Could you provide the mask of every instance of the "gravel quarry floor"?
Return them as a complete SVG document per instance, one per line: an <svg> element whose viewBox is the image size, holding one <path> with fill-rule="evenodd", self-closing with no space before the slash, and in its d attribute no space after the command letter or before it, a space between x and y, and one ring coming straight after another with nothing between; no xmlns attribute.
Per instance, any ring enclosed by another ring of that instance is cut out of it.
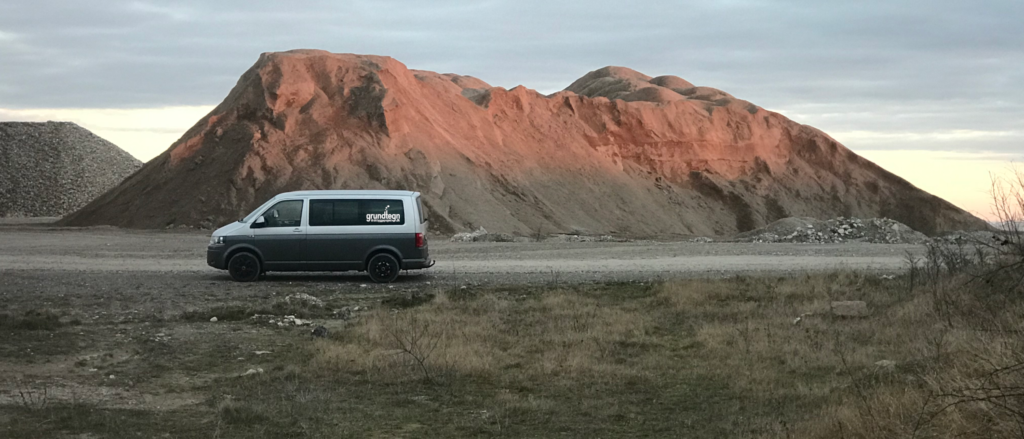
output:
<svg viewBox="0 0 1024 439"><path fill-rule="evenodd" d="M480 242L456 243L434 238L429 244L437 264L432 269L409 273L399 278L398 285L411 285L424 282L487 284L523 284L559 282L626 281L681 277L716 277L736 274L793 273L850 269L892 272L904 267L907 252L920 253L920 245L848 243L842 244L639 242L540 242L512 243ZM20 272L72 278L86 273L116 282L129 274L133 280L149 277L171 278L177 283L213 281L222 282L225 288L234 288L225 272L208 267L204 261L209 232L189 231L144 231L109 228L56 228L39 221L29 222L0 221L0 272ZM358 287L369 280L360 273L270 273L269 281L297 281L329 282Z"/></svg>

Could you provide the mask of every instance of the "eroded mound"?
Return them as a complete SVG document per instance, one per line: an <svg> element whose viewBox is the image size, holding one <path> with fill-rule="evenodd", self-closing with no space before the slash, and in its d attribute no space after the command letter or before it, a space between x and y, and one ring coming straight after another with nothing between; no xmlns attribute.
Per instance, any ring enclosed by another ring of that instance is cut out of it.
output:
<svg viewBox="0 0 1024 439"><path fill-rule="evenodd" d="M695 87L678 77L653 77L622 67L608 67L590 72L561 92L546 96L522 86L507 90L470 77L412 70L392 58L302 50L262 55L219 106L167 150L126 181L64 221L76 225L101 224L148 228L181 225L211 227L235 220L278 192L301 189L405 189L423 192L433 229L447 234L485 228L490 232L527 236L569 233L624 236L727 235L748 231L786 217L890 217L926 233L987 227L982 221L865 160L821 132L709 87Z"/></svg>

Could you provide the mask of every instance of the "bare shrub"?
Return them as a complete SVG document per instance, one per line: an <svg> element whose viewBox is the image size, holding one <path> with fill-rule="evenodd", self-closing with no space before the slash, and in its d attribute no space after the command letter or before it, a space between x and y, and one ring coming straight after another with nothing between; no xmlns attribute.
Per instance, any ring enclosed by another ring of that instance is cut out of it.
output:
<svg viewBox="0 0 1024 439"><path fill-rule="evenodd" d="M907 328L905 346L917 352L910 358L915 366L895 375L903 382L887 384L843 361L842 369L849 379L854 401L832 405L826 409L826 420L806 425L808 435L819 437L962 437L973 438L1024 437L1024 301L1020 294L1024 285L1024 172L1016 168L1010 177L993 178L993 205L1001 229L990 239L973 239L958 237L930 242L922 259L908 254L908 279L910 295L905 312L921 312L920 328Z"/></svg>
<svg viewBox="0 0 1024 439"><path fill-rule="evenodd" d="M436 382L441 369L435 361L435 354L442 343L447 341L445 333L447 329L445 322L420 317L416 312L393 312L389 319L385 323L384 330L391 339L397 355L404 356L410 361L410 365L420 371L425 379L432 382Z"/></svg>
<svg viewBox="0 0 1024 439"><path fill-rule="evenodd" d="M1024 293L1024 169L1015 166L1009 176L993 176L992 181L993 210L1000 229L999 233L989 245L995 256L992 261L992 269L985 273L985 279L990 282L996 282L1002 284L1018 293Z"/></svg>

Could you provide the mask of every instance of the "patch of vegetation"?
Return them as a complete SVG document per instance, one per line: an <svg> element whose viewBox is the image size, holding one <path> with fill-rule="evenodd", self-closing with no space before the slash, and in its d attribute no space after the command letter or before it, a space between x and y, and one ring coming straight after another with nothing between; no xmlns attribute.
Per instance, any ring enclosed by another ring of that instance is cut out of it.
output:
<svg viewBox="0 0 1024 439"><path fill-rule="evenodd" d="M148 339L139 346L138 365L108 372L151 389L158 384L169 391L205 395L206 403L170 411L133 411L58 401L31 407L0 407L11 437L52 437L58 433L120 437L135 433L152 436L244 438L366 436L449 437L482 436L544 437L549 435L732 437L944 437L953 432L967 438L1006 436L1015 422L1011 412L1000 407L1017 407L1023 350L1024 304L1018 295L998 295L997 283L973 282L969 272L984 265L920 261L912 271L894 278L848 272L781 277L675 280L664 282L446 289L434 289L432 299L372 308L322 340L296 336L296 330L237 331L224 325L215 335L179 343ZM192 318L247 318L253 313L303 311L265 306L217 308ZM832 316L832 301L865 301L870 312L864 318ZM186 382L176 378L165 383L156 375L183 373L193 377L206 373L207 379ZM257 367L264 372L240 376L245 370ZM1001 297L998 307L989 306L992 297Z"/></svg>
<svg viewBox="0 0 1024 439"><path fill-rule="evenodd" d="M180 318L185 321L208 321L214 316L220 321L241 321L250 319L254 315L291 315L301 318L312 318L329 316L332 312L328 308L300 301L289 301L282 299L266 303L221 305L205 309L184 311Z"/></svg>
<svg viewBox="0 0 1024 439"><path fill-rule="evenodd" d="M48 309L28 310L22 315L16 317L6 313L0 313L0 329L23 330L46 330L50 331L58 329L67 324L81 324L77 321L70 321L66 323L61 321L61 316Z"/></svg>
<svg viewBox="0 0 1024 439"><path fill-rule="evenodd" d="M72 402L54 404L36 408L28 407L8 407L0 406L0 420L7 418L17 418L19 422L0 423L4 437L19 438L90 437L202 437L211 437L206 415L192 411L168 411L160 412L141 410L104 408L92 403Z"/></svg>

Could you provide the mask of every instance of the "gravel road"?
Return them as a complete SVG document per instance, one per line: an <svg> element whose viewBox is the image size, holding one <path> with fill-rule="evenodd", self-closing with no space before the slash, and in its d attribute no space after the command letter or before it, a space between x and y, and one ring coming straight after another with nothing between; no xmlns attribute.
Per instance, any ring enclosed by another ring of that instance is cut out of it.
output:
<svg viewBox="0 0 1024 439"><path fill-rule="evenodd" d="M783 244L659 242L629 242L453 243L436 239L430 242L432 256L439 261L434 268L399 279L408 282L438 280L506 284L560 281L575 282L683 277L721 276L734 274L783 273L853 269L893 272L901 269L907 251L920 252L920 246L901 244ZM195 231L140 231L109 228L56 228L43 223L22 223L0 222L0 271L23 270L51 272L130 273L176 273L186 277L204 279L227 279L226 273L208 267L205 262L205 249L209 234ZM365 277L355 274L278 274L270 277L334 279L365 282Z"/></svg>

